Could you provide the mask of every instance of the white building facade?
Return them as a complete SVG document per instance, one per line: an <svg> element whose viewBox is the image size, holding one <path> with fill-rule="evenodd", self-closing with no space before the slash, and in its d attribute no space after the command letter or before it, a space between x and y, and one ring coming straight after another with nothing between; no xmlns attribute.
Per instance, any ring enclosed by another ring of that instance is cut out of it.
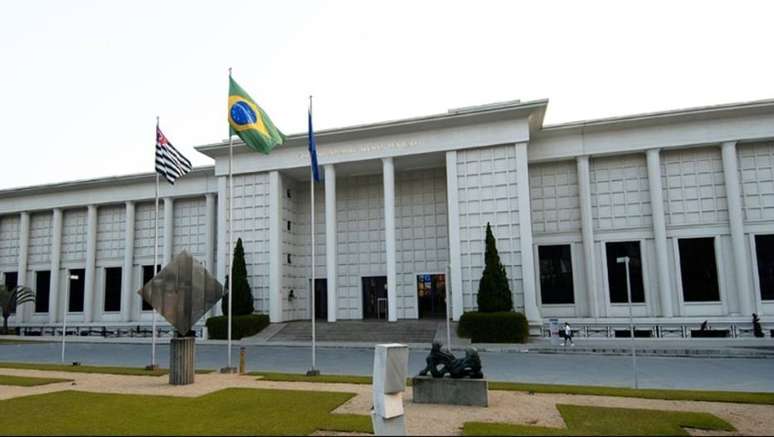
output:
<svg viewBox="0 0 774 437"><path fill-rule="evenodd" d="M310 178L305 134L295 135L269 155L252 154L241 142L234 145L233 196L228 195L228 143L201 146L196 149L214 160L214 166L196 169L173 186L162 183L159 217L159 258L162 265L185 248L223 280L228 270L228 202L233 199L233 237L242 239L256 309L277 322L311 318L311 295L316 295L316 317L330 321L372 318L386 321L444 316L448 298L453 320L476 307L477 286L483 270L485 226L490 223L509 279L515 309L525 313L535 333L540 333L552 317L570 321L590 336L611 336L628 322L626 279L617 257L630 256L633 311L638 329L651 336L684 336L705 320L733 336L750 335L751 313L757 313L767 329L774 324L774 100L735 104L547 126L542 125L547 101L501 103L453 110L439 115L318 132L318 154L324 181L315 184L315 287L311 286ZM152 271L155 175L145 174L0 191L0 283L27 285L37 292L37 302L23 305L10 320L15 326L54 332L67 308L68 325L91 329L146 326L153 316L136 293Z"/></svg>

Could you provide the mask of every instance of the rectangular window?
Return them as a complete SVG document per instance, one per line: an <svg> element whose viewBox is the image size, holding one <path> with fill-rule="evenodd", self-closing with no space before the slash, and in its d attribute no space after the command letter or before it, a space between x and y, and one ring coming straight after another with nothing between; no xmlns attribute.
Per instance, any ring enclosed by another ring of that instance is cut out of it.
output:
<svg viewBox="0 0 774 437"><path fill-rule="evenodd" d="M84 295L85 273L85 269L69 269L69 293L68 312L83 312L84 308Z"/></svg>
<svg viewBox="0 0 774 437"><path fill-rule="evenodd" d="M113 267L105 269L104 312L117 312L121 310L121 299L122 277L122 267Z"/></svg>
<svg viewBox="0 0 774 437"><path fill-rule="evenodd" d="M51 271L37 271L35 285L36 283L35 296L35 313L45 313L49 312L50 286Z"/></svg>
<svg viewBox="0 0 774 437"><path fill-rule="evenodd" d="M678 240L683 296L685 302L715 302L720 300L719 286L716 261L715 257L714 238L688 238Z"/></svg>
<svg viewBox="0 0 774 437"><path fill-rule="evenodd" d="M553 245L551 246L539 246L538 251L539 259L541 295L541 300L543 304L570 304L574 303L574 292L571 257L571 245Z"/></svg>
<svg viewBox="0 0 774 437"><path fill-rule="evenodd" d="M774 300L774 234L770 235L759 235L755 236L756 251L761 297L762 300Z"/></svg>
<svg viewBox="0 0 774 437"><path fill-rule="evenodd" d="M4 284L7 290L13 290L18 284L18 272L4 272ZM15 314L15 307L12 312L12 314Z"/></svg>
<svg viewBox="0 0 774 437"><path fill-rule="evenodd" d="M154 269L153 265L144 265L142 267L143 277L142 282L143 286L149 282L154 276ZM154 308L143 299L142 304L142 311L150 311ZM159 264L157 267L157 271L161 272L161 267Z"/></svg>
<svg viewBox="0 0 774 437"><path fill-rule="evenodd" d="M633 303L641 303L645 302L642 272L642 261L639 241L629 241L627 242L612 242L606 243L606 249L608 278L610 298L610 303L628 303L628 298L626 276L626 267L624 263L618 263L616 259L629 256L629 265L631 296Z"/></svg>

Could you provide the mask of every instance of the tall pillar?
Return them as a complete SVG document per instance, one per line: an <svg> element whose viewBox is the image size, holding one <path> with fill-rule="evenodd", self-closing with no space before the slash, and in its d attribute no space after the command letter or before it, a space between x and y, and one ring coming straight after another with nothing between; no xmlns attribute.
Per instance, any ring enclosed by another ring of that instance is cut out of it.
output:
<svg viewBox="0 0 774 437"><path fill-rule="evenodd" d="M97 207L94 205L89 205L87 211L87 235L86 258L84 288L84 306L83 308L84 322L88 323L93 321L94 315L95 282L96 264L97 217Z"/></svg>
<svg viewBox="0 0 774 437"><path fill-rule="evenodd" d="M229 224L227 220L227 176L220 176L218 180L217 213L217 224L216 239L217 243L216 256L216 274L219 281L225 285L226 267L227 262L226 255L229 244L227 240L227 227ZM220 301L214 306L214 312L216 316L223 315L222 304Z"/></svg>
<svg viewBox="0 0 774 437"><path fill-rule="evenodd" d="M205 255L204 264L208 272L213 272L215 256L216 240L216 213L217 205L214 193L207 193L205 196L205 213L206 227L205 250ZM210 311L210 316L216 316L216 307L219 305L215 305Z"/></svg>
<svg viewBox="0 0 774 437"><path fill-rule="evenodd" d="M326 267L327 289L327 317L329 322L335 322L337 319L337 237L336 196L336 176L334 164L328 164L324 166L325 186L325 209L326 243Z"/></svg>
<svg viewBox="0 0 774 437"><path fill-rule="evenodd" d="M174 235L173 231L174 215L174 200L170 197L164 197L164 225L163 245L162 268L168 264L172 260L173 254L173 243Z"/></svg>
<svg viewBox="0 0 774 437"><path fill-rule="evenodd" d="M663 194L660 161L660 149L650 149L646 151L650 200L651 206L657 269L661 313L662 317L673 317L672 288L671 286L668 257Z"/></svg>
<svg viewBox="0 0 774 437"><path fill-rule="evenodd" d="M519 143L515 145L516 151L516 172L518 196L520 242L523 292L525 314L529 322L542 325L542 318L537 304L532 236L531 215L531 209L529 189L528 156L526 143Z"/></svg>
<svg viewBox="0 0 774 437"><path fill-rule="evenodd" d="M281 213L282 189L279 171L270 171L269 176L270 189L269 198L269 281L270 285L269 294L269 313L271 322L281 322L283 310L282 307L282 292L281 288L282 284L281 221Z"/></svg>
<svg viewBox="0 0 774 437"><path fill-rule="evenodd" d="M125 248L122 272L121 316L121 320L125 322L130 321L131 314L133 291L133 267L134 253L135 231L135 204L132 200L125 203L125 239L124 244Z"/></svg>
<svg viewBox="0 0 774 437"><path fill-rule="evenodd" d="M395 192L394 163L392 158L383 158L384 211L386 260L387 280L388 321L397 321L397 300L396 249L395 212Z"/></svg>
<svg viewBox="0 0 774 437"><path fill-rule="evenodd" d="M738 172L738 160L736 150L736 142L724 142L722 146L722 158L726 191L728 211L735 271L735 281L739 305L738 308L742 315L749 316L754 310L755 300L749 278L748 254L744 234L741 193Z"/></svg>
<svg viewBox="0 0 774 437"><path fill-rule="evenodd" d="M451 278L445 282L451 285L451 297L452 319L458 322L464 311L464 306L462 284L461 251L460 240L459 212L458 193L457 164L457 151L446 151L446 160L447 196L448 222L449 254L449 267Z"/></svg>
<svg viewBox="0 0 774 437"><path fill-rule="evenodd" d="M590 174L590 167L589 156L578 156L576 160L577 164L581 218L586 284L589 310L588 315L593 318L599 318L598 294L596 282L593 223L591 203Z"/></svg>
<svg viewBox="0 0 774 437"><path fill-rule="evenodd" d="M60 297L60 292L59 288L60 280L60 264L61 254L62 232L62 210L59 208L54 208L52 216L52 234L51 245L50 268L49 303L49 323L54 324L59 319L58 316Z"/></svg>
<svg viewBox="0 0 774 437"><path fill-rule="evenodd" d="M22 212L20 216L19 241L18 246L18 285L22 285L29 286L27 279L28 255L30 227L30 216L29 212ZM16 317L19 322L24 322L28 321L33 311L34 303L26 303L16 309Z"/></svg>

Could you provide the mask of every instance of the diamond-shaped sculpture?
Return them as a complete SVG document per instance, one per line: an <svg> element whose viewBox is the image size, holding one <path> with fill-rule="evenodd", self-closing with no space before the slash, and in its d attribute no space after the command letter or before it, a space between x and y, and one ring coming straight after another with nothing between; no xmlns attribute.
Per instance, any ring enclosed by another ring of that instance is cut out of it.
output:
<svg viewBox="0 0 774 437"><path fill-rule="evenodd" d="M179 335L187 335L193 325L213 306L220 300L224 293L224 288L190 253L184 250L174 257L171 262L141 288L138 293L176 329Z"/></svg>

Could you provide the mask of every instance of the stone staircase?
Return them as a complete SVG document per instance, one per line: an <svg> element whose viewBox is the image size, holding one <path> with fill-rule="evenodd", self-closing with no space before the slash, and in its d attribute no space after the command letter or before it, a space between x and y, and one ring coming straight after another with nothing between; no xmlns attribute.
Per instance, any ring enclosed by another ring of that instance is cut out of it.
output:
<svg viewBox="0 0 774 437"><path fill-rule="evenodd" d="M377 343L397 342L402 343L425 343L430 344L436 336L436 330L445 329L444 321L434 320L402 320L395 322L390 322L375 320L349 320L330 323L319 320L316 324L317 340L321 342L354 342ZM284 323L284 327L266 340L269 342L304 342L311 341L311 321L293 321Z"/></svg>

